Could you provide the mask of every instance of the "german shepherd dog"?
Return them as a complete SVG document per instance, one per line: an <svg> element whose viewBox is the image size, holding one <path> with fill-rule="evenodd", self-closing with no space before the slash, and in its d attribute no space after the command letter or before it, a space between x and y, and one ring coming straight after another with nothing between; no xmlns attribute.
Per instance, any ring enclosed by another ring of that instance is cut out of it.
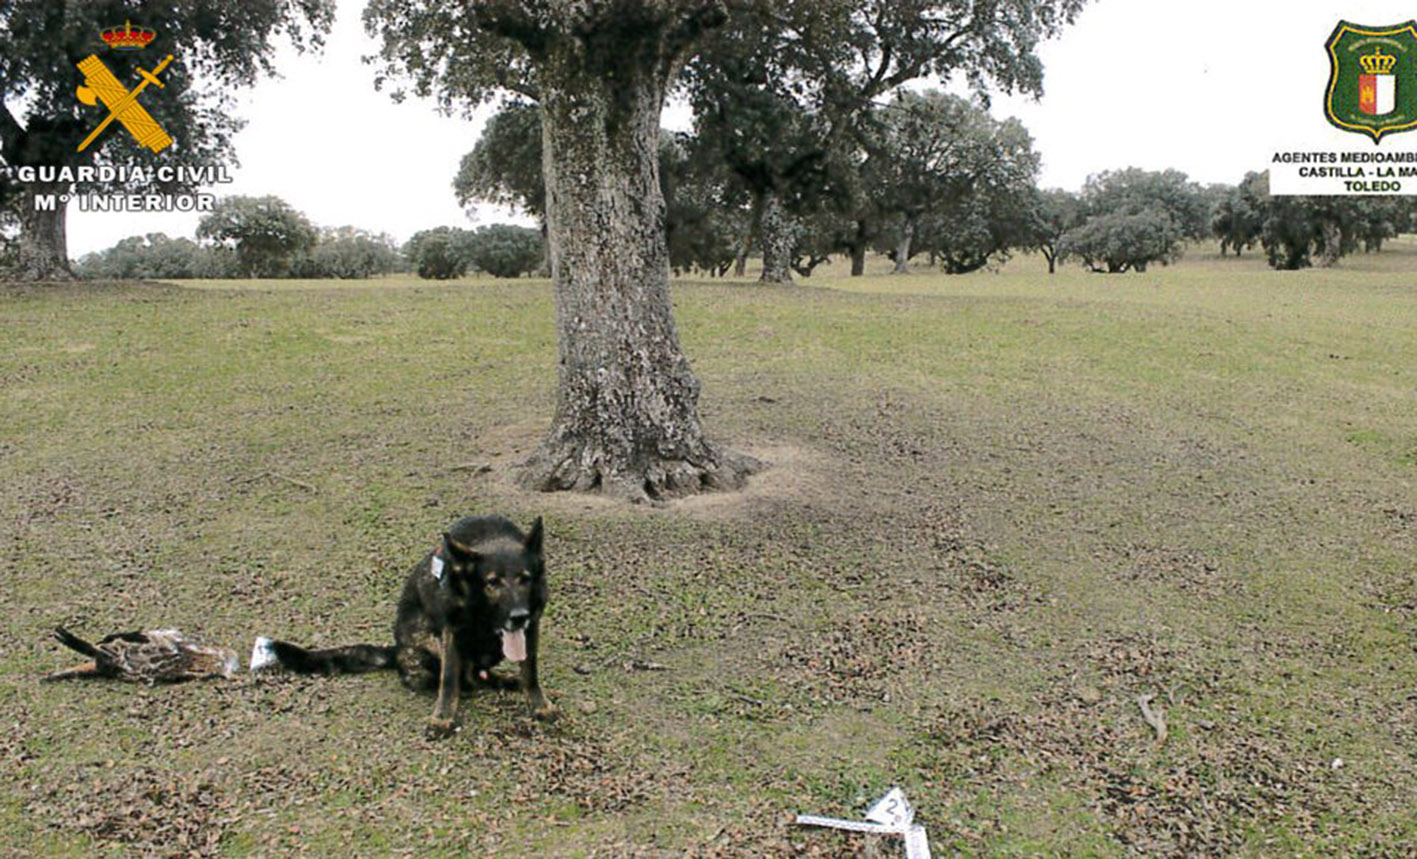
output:
<svg viewBox="0 0 1417 859"><path fill-rule="evenodd" d="M543 695L537 676L539 624L547 599L542 520L539 516L525 535L510 521L497 515L462 518L445 531L441 544L422 558L409 573L397 608L393 646L359 645L313 650L281 641L258 637L252 658L253 672L275 664L297 673L356 673L397 666L405 686L418 691L437 689L437 698L427 731L430 738L446 737L457 731L457 706L463 682L523 690L533 718L549 721L559 714ZM503 659L520 665L520 681L490 673Z"/></svg>

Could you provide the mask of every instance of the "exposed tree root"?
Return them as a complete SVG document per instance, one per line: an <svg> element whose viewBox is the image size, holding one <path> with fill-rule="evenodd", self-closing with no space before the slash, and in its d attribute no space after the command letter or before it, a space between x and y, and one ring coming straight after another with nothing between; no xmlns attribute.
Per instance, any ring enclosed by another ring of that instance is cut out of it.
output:
<svg viewBox="0 0 1417 859"><path fill-rule="evenodd" d="M44 265L32 260L24 260L9 267L0 267L0 282L38 284L54 283L54 284L74 282L78 279L72 272L65 268Z"/></svg>
<svg viewBox="0 0 1417 859"><path fill-rule="evenodd" d="M708 492L741 490L749 476L763 470L767 465L752 457L704 444L702 454L689 458L676 459L659 456L613 457L589 446L554 442L547 443L522 465L518 483L524 488L543 492L568 491L595 493L636 503L661 503L667 500Z"/></svg>

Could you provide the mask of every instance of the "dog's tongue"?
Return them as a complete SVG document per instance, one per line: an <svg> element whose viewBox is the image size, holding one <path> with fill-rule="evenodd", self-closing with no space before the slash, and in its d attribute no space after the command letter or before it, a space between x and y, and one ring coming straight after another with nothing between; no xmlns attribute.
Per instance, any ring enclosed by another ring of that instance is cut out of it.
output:
<svg viewBox="0 0 1417 859"><path fill-rule="evenodd" d="M503 630L501 633L504 658L511 662L523 662L526 658L526 637L525 630Z"/></svg>

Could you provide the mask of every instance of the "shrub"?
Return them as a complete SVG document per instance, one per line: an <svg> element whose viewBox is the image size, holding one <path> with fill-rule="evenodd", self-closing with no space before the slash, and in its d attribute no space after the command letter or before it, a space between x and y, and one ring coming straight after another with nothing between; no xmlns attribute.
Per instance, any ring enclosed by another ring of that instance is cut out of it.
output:
<svg viewBox="0 0 1417 859"><path fill-rule="evenodd" d="M420 278L446 280L462 276L469 268L469 259L466 251L468 232L459 228L439 227L429 230L421 231L413 235L405 245L404 255Z"/></svg>
<svg viewBox="0 0 1417 859"><path fill-rule="evenodd" d="M345 227L322 230L318 243L293 266L294 271L299 277L352 279L365 278L398 270L400 262L398 253L388 236L371 234L353 227Z"/></svg>
<svg viewBox="0 0 1417 859"><path fill-rule="evenodd" d="M1145 271L1150 262L1170 263L1180 256L1183 232L1175 220L1166 213L1157 211L1142 211L1133 213L1097 215L1089 218L1084 224L1067 232L1060 241L1059 257L1078 257L1092 271L1119 273L1131 270Z"/></svg>
<svg viewBox="0 0 1417 859"><path fill-rule="evenodd" d="M500 278L514 278L533 272L540 267L544 257L544 242L539 230L503 224L497 224L478 229L467 238L466 251L473 268Z"/></svg>

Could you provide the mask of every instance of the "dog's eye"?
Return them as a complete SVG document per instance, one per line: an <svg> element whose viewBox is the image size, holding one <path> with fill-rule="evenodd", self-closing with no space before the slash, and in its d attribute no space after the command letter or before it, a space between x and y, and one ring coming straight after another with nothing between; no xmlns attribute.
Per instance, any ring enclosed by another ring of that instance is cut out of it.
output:
<svg viewBox="0 0 1417 859"><path fill-rule="evenodd" d="M501 580L500 576L493 575L486 578L486 584L490 587L497 587L501 585Z"/></svg>
<svg viewBox="0 0 1417 859"><path fill-rule="evenodd" d="M523 571L518 574L518 582L524 584L530 582L532 577L528 571Z"/></svg>

